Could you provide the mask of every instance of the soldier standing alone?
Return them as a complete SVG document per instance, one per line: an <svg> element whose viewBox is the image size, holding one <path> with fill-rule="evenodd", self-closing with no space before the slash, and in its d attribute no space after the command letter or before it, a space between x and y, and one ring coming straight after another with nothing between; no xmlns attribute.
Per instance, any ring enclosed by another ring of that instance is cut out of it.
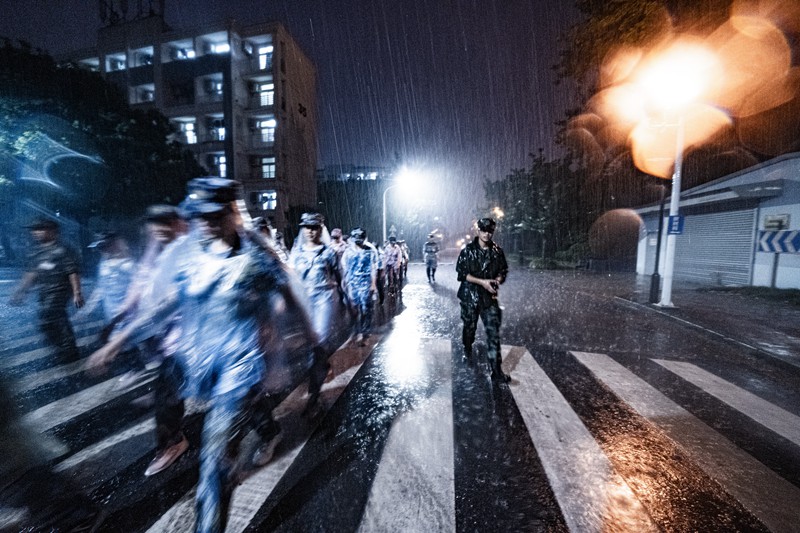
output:
<svg viewBox="0 0 800 533"><path fill-rule="evenodd" d="M463 324L462 339L466 360L471 360L478 318L483 322L487 337L487 356L492 372L492 379L506 383L511 379L501 370L501 360L499 330L501 325L502 313L498 303L497 296L499 285L505 281L508 271L508 267L503 250L492 239L497 224L490 218L483 218L478 221L478 236L461 251L457 261L456 268L460 285L458 292L458 297L461 303L461 316Z"/></svg>

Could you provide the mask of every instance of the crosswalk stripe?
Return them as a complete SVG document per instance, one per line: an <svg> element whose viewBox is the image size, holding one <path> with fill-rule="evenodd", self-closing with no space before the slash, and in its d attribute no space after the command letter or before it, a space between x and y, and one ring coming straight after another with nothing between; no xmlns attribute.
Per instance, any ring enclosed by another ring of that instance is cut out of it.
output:
<svg viewBox="0 0 800 533"><path fill-rule="evenodd" d="M684 362L655 359L653 361L687 381L693 384L764 426L800 446L800 417L791 413L692 364Z"/></svg>
<svg viewBox="0 0 800 533"><path fill-rule="evenodd" d="M13 356L0 359L0 369L8 369L28 363L53 355L53 348L49 346L42 347L18 353ZM97 335L96 333L77 338L76 342L79 348L85 348L96 340Z"/></svg>
<svg viewBox="0 0 800 533"><path fill-rule="evenodd" d="M306 444L316 426L307 427L295 448L284 453L249 477L235 489L230 506L226 533L240 533L247 528L255 515ZM166 531L172 533L189 532L194 530L195 520L195 488L188 492L154 524L148 529L148 533L160 533ZM364 355L357 364L340 373L332 380L324 385L321 392L321 399L328 407L335 402L361 367L366 356L371 352L378 340L377 336L370 336L366 346L360 349ZM274 417L283 425L302 423L296 417L304 409L306 388L305 384L300 384L273 412ZM330 359L331 366L335 368L338 360L346 349L343 345Z"/></svg>
<svg viewBox="0 0 800 533"><path fill-rule="evenodd" d="M4 350L12 350L30 344L44 342L44 337L39 333L38 333L11 340L4 341L0 348ZM82 323L74 326L74 331L76 336L87 331L101 328L105 322L99 319L98 321ZM14 333L19 335L29 330L38 329L37 325L28 325L21 328L16 328Z"/></svg>
<svg viewBox="0 0 800 533"><path fill-rule="evenodd" d="M85 371L85 361L77 361L75 362L48 368L44 370L27 375L20 378L15 382L14 387L16 392L25 392Z"/></svg>
<svg viewBox="0 0 800 533"><path fill-rule="evenodd" d="M363 533L387 531L455 531L455 502L453 437L452 374L451 342L446 339L422 339L417 353L399 352L403 358L417 357L434 366L426 377L441 383L423 405L399 416L394 422L385 446L369 495L359 531Z"/></svg>
<svg viewBox="0 0 800 533"><path fill-rule="evenodd" d="M603 451L558 389L525 348L504 346L504 370L512 375L511 391L539 456L570 531L576 532L633 531L657 531L648 514L625 481L616 473Z"/></svg>
<svg viewBox="0 0 800 533"><path fill-rule="evenodd" d="M708 475L715 479L751 512L774 532L795 532L800 519L800 490L789 482L740 449L721 435L627 369L606 355L593 353L570 352L623 401L657 426L692 457Z"/></svg>
<svg viewBox="0 0 800 533"><path fill-rule="evenodd" d="M119 381L116 376L108 380L43 406L25 415L22 420L31 427L40 432L44 432L87 412L109 402L129 391L120 389L118 385ZM153 381L156 376L151 376L139 383L137 387L145 385Z"/></svg>

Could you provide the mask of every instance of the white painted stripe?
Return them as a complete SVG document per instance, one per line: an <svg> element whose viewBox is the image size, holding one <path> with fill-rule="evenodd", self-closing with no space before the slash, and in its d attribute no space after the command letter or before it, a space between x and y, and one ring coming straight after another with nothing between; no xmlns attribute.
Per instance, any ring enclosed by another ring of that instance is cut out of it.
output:
<svg viewBox="0 0 800 533"><path fill-rule="evenodd" d="M614 469L607 457L570 405L526 349L519 347L504 347L504 370L513 377L510 388L541 461L569 529L573 532L635 531L640 532L658 530L631 489Z"/></svg>
<svg viewBox="0 0 800 533"><path fill-rule="evenodd" d="M800 446L800 417L773 404L710 373L690 363L655 359L655 362L687 381L693 384L764 426L794 443Z"/></svg>
<svg viewBox="0 0 800 533"><path fill-rule="evenodd" d="M8 369L53 355L53 348L49 346L39 348L19 353L9 357L0 358L0 369ZM93 334L86 336L75 339L79 348L85 348L97 339L97 334Z"/></svg>
<svg viewBox="0 0 800 533"><path fill-rule="evenodd" d="M82 360L67 364L48 368L44 370L27 375L16 381L13 388L18 392L23 392L31 390L49 383L54 382L85 371L85 361Z"/></svg>
<svg viewBox="0 0 800 533"><path fill-rule="evenodd" d="M455 505L452 388L452 360L450 339L422 339L418 350L411 352L404 350L398 354L405 359L416 357L428 370L422 378L438 384L432 394L414 409L399 416L394 422L386 443L370 492L359 530L363 533L391 531L455 531Z"/></svg>
<svg viewBox="0 0 800 533"><path fill-rule="evenodd" d="M239 533L245 530L284 474L294 461L316 428L316 424L309 424L301 419L301 413L305 406L306 385L301 383L273 412L274 417L287 427L302 427L302 432L297 440L298 444L292 450L281 452L280 456L250 476L235 489L231 502L226 533ZM195 487L187 493L154 524L148 529L148 533L188 533L194 531L195 521ZM366 346L356 349L363 354L357 364L349 368L324 385L320 394L321 402L326 406L332 406L360 368L378 340L377 336L372 335L368 337ZM332 367L336 368L336 359L343 356L344 345L330 359Z"/></svg>
<svg viewBox="0 0 800 533"><path fill-rule="evenodd" d="M6 341L0 346L1 350L12 350L30 344L44 342L44 336L38 333ZM76 336L87 331L100 328L104 325L104 321L100 320L92 322L84 323L73 326ZM38 329L38 325L33 325L29 324L20 328L15 328L14 333L21 334L20 329L29 330Z"/></svg>
<svg viewBox="0 0 800 533"><path fill-rule="evenodd" d="M102 405L126 393L132 389L119 389L119 378L115 376L108 380L43 406L25 415L22 419L33 428L41 432L46 431ZM151 376L136 386L140 387L154 380L156 376Z"/></svg>
<svg viewBox="0 0 800 533"><path fill-rule="evenodd" d="M723 487L774 532L795 532L800 521L800 490L752 457L640 378L604 354L572 352L575 357L631 407L655 424L680 446L687 451L708 475L719 482Z"/></svg>

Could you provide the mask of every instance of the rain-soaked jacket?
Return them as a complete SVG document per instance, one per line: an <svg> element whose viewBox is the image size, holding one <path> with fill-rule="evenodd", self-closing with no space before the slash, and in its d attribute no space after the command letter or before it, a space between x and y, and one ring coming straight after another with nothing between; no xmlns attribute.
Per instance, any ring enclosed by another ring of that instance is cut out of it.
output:
<svg viewBox="0 0 800 533"><path fill-rule="evenodd" d="M477 237L461 251L456 264L458 279L461 283L457 294L462 303L486 307L493 305L496 301L491 293L478 285L467 281L468 274L480 279L493 279L500 278L504 280L508 272L508 267L503 250L493 241L487 249L481 249Z"/></svg>

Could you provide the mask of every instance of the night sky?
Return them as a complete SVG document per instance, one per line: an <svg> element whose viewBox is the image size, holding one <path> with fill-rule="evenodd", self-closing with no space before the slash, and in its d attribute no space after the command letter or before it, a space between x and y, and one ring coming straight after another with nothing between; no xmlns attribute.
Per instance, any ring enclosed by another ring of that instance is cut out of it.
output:
<svg viewBox="0 0 800 533"><path fill-rule="evenodd" d="M166 0L166 22L175 29L190 28L230 17L243 23L277 20L284 24L316 64L318 71L319 166L332 163L391 165L397 156L411 165L423 165L463 191L471 191L484 178L497 179L529 163L528 154L543 149L546 155L559 153L553 143L554 121L563 118L565 109L576 105L569 85L555 86L552 65L558 61L559 37L574 22L577 15L569 0L289 0L280 1ZM95 30L101 25L96 0L3 0L0 35L22 39L55 55L95 45ZM132 10L138 0L130 0Z"/></svg>

